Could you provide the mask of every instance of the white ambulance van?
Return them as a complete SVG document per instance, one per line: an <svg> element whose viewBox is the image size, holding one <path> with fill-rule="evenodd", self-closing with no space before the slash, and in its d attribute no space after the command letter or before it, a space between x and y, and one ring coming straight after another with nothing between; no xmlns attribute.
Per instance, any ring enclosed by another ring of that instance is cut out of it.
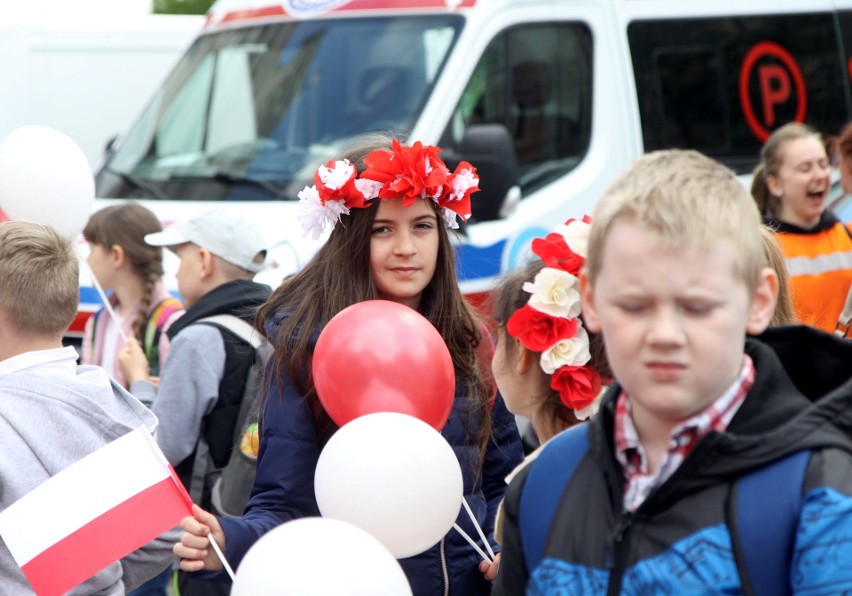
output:
<svg viewBox="0 0 852 596"><path fill-rule="evenodd" d="M277 243L266 279L273 283L308 260L319 245L305 238L295 216L298 192L309 182L316 167L337 153L351 135L387 129L443 148L448 165L465 158L479 168L482 191L473 197L473 216L458 237L459 276L463 290L474 299L492 286L496 277L526 255L530 240L568 218L588 213L612 178L645 151L673 147L697 149L746 176L755 164L761 143L773 129L790 120L804 121L825 132L837 132L852 114L852 0L516 0L220 0L210 11L204 29L132 127L120 137L96 179L100 206L112 199L136 199L157 212L165 224L219 205L238 203L263 226L268 242ZM95 308L96 294L83 287L84 308Z"/></svg>

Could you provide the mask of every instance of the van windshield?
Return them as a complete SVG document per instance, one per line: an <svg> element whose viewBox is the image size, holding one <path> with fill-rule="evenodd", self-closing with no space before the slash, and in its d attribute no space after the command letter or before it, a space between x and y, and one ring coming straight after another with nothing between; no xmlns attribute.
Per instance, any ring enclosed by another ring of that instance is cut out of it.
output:
<svg viewBox="0 0 852 596"><path fill-rule="evenodd" d="M97 177L97 197L119 198L210 200L295 200L298 192L310 181L317 166L336 154L352 136L373 131L391 131L401 136L409 132L415 122L461 28L462 20L457 14L413 17L317 20L268 24L205 34L194 42L129 132L117 141Z"/></svg>

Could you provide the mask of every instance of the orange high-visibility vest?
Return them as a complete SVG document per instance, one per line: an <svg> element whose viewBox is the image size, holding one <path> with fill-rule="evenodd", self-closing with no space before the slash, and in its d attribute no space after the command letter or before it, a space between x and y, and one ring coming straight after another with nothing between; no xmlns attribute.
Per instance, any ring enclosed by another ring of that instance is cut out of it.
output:
<svg viewBox="0 0 852 596"><path fill-rule="evenodd" d="M776 237L782 249L791 280L791 290L794 309L800 322L830 332L835 330L852 284L852 237L849 230L830 213L825 213L815 228L806 230L781 222L771 222L776 229Z"/></svg>

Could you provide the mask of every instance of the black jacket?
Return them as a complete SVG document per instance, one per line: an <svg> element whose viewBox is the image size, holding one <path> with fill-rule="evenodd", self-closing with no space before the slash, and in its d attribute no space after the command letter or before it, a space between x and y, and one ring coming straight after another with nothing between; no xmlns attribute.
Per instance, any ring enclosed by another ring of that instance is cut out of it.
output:
<svg viewBox="0 0 852 596"><path fill-rule="evenodd" d="M201 434L207 442L215 468L221 468L227 463L234 443L235 426L244 393L245 381L254 358L254 349L229 331L219 328L225 346L225 366L219 388L218 399L214 407L203 419ZM233 314L251 324L257 309L268 297L271 291L268 286L247 280L236 280L223 284L206 294L169 328L168 335L171 340L187 327L206 317L222 314ZM188 487L195 459L195 451L174 468L184 483ZM201 507L209 508L209 486L205 486Z"/></svg>
<svg viewBox="0 0 852 596"><path fill-rule="evenodd" d="M623 512L624 476L614 456L614 406L620 387L611 387L598 414L589 424L590 447L564 492L551 526L542 564L531 575L525 566L518 525L519 500L529 468L516 476L506 494L503 554L494 595L559 593L559 585L579 594L740 593L743 588L729 526L733 514L731 493L735 480L744 474L788 454L805 449L815 450L805 474L804 497L791 573L796 592L817 588L828 594L852 589L852 567L840 560L852 561L852 380L852 343L807 327L769 329L759 340L749 339L745 348L757 367L754 385L725 433L711 432L699 442L672 476L655 490L633 515Z"/></svg>

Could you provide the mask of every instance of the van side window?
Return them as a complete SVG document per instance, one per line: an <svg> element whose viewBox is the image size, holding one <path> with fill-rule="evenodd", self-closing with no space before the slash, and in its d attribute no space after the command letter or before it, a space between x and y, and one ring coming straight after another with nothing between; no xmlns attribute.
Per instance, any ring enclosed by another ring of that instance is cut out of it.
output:
<svg viewBox="0 0 852 596"><path fill-rule="evenodd" d="M518 164L519 184L525 195L571 170L578 164L588 148L591 130L591 94L592 44L591 33L585 25L577 23L537 23L513 27L501 33L488 45L462 95L447 129L442 136L441 145L457 152L468 126L479 124L502 124L507 128L513 141Z"/></svg>
<svg viewBox="0 0 852 596"><path fill-rule="evenodd" d="M833 134L849 119L847 75L831 12L746 17L695 18L632 21L627 29L636 87L645 151L669 148L695 149L720 161L740 174L748 174L755 165L763 142L773 130L792 120L804 121L825 134Z"/></svg>

